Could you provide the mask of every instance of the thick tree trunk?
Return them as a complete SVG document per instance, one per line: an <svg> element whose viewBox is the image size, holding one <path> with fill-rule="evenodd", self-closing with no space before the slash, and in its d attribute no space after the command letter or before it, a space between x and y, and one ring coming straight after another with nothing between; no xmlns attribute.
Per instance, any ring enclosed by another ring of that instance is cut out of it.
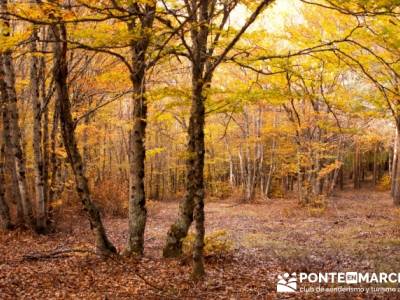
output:
<svg viewBox="0 0 400 300"><path fill-rule="evenodd" d="M147 212L145 204L146 203L144 182L145 170L145 136L147 109L146 99L144 93L144 82L134 82L134 86L135 92L133 96L134 106L132 119L133 123L133 128L130 134L130 145L131 149L130 158L129 195L129 229L127 245L125 250L125 254L134 255L142 255L144 248L144 233L146 222Z"/></svg>
<svg viewBox="0 0 400 300"><path fill-rule="evenodd" d="M17 105L17 97L15 87L15 75L11 55L8 51L0 55L0 79L6 104L5 110L7 111L7 116L9 123L9 137L12 154L15 166L16 176L18 187L18 197L21 201L21 206L22 208L24 221L26 226L31 227L34 225L32 210L32 206L28 195L26 179L26 174L25 157L23 151L21 137L21 130L19 124L19 117Z"/></svg>
<svg viewBox="0 0 400 300"><path fill-rule="evenodd" d="M195 175L191 178L187 178L191 189L193 189L194 201L194 212L193 217L195 221L196 237L193 252L193 278L201 278L205 273L204 269L203 254L205 230L204 225L204 177L203 173L204 167L204 156L205 152L204 141L204 133L205 111L203 92L203 88L199 83L194 82L192 105L191 119L194 120L190 122L192 126L189 126L189 145L192 141L194 145L188 148L193 148L194 152L189 152L190 156L194 156L193 164L188 167L193 169L189 173Z"/></svg>
<svg viewBox="0 0 400 300"><path fill-rule="evenodd" d="M85 176L83 168L82 158L78 150L74 132L74 123L72 117L67 84L68 69L67 64L67 56L66 29L64 24L51 26L53 33L56 40L53 44L54 59L53 74L56 90L56 98L58 102L60 113L61 128L64 145L68 158L70 164L74 174L77 192L81 200L88 215L91 226L95 233L97 250L101 253L115 253L116 249L108 239L103 225L99 211L91 199L88 182Z"/></svg>
<svg viewBox="0 0 400 300"><path fill-rule="evenodd" d="M145 176L145 134L147 122L147 107L145 91L146 67L147 51L150 40L148 30L152 28L156 9L155 5L150 4L145 5L144 14L140 19L142 27L140 34L140 40L131 40L132 67L131 80L133 88L133 111L132 116L133 128L130 133L130 155L129 198L129 228L127 245L124 254L129 255L142 255L144 250L144 234L147 216L145 188L144 182ZM136 30L135 24L131 23L128 25L130 32ZM133 10L138 9L134 5Z"/></svg>
<svg viewBox="0 0 400 300"><path fill-rule="evenodd" d="M46 203L45 201L44 164L42 148L42 119L41 104L39 100L39 61L36 55L37 49L36 45L37 37L37 31L35 28L32 33L31 52L32 54L30 70L30 88L32 105L33 115L33 141L34 163L35 181L36 219L36 229L39 233L43 233L46 231L47 223Z"/></svg>

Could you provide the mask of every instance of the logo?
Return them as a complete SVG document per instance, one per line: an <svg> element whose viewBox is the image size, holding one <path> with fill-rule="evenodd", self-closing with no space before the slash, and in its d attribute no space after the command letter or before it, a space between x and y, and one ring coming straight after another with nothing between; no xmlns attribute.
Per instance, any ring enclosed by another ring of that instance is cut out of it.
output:
<svg viewBox="0 0 400 300"><path fill-rule="evenodd" d="M289 273L284 273L282 277L282 275L278 275L277 290L277 292L296 292L297 288L297 280L296 273L292 273L290 276Z"/></svg>

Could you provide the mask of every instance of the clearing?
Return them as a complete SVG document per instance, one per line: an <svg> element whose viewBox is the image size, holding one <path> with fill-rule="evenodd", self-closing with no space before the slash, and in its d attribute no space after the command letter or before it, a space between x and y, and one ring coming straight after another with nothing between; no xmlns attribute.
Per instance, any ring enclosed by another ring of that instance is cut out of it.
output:
<svg viewBox="0 0 400 300"><path fill-rule="evenodd" d="M104 260L91 253L63 253L58 256L42 257L38 259L29 259L28 255L40 255L60 249L92 249L93 242L88 223L83 216L65 210L65 217L57 232L47 236L34 236L30 233L16 231L0 236L0 299L78 299L154 299L177 298L241 299L254 298L310 299L325 298L328 294L276 294L276 277L283 272L343 272L347 271L370 272L395 272L400 269L400 209L394 208L388 193L365 189L355 192L349 189L339 193L330 199L326 210L312 210L299 206L296 200L275 199L253 204L236 204L232 202L209 202L206 206L206 229L208 234L218 231L224 233L231 250L221 255L211 255L206 258L207 276L205 282L195 283L190 280L190 259L186 258L177 260L161 258L161 250L168 227L176 216L178 204L174 202L151 202L147 223L145 257L139 261L125 258L120 259L110 258ZM121 251L127 234L127 219L115 218L106 218L105 223L111 239ZM349 299L395 299L398 295L342 293L328 296L332 298Z"/></svg>

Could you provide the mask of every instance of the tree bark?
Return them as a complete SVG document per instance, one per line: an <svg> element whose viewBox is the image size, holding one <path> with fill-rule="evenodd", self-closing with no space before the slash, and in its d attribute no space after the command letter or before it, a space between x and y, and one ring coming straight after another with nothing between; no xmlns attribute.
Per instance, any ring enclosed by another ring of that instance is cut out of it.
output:
<svg viewBox="0 0 400 300"><path fill-rule="evenodd" d="M67 81L68 74L67 59L67 44L66 40L67 36L66 29L63 23L58 25L53 25L52 29L56 42L53 43L54 63L53 70L53 74L56 90L56 98L58 102L60 113L61 130L65 149L67 153L68 159L74 174L77 192L82 203L88 215L91 227L94 230L96 238L96 246L98 251L103 254L116 253L116 249L109 240L106 234L99 211L91 199L89 187L87 179L84 173L83 167L82 158L79 152L75 137L74 128L68 92Z"/></svg>
<svg viewBox="0 0 400 300"><path fill-rule="evenodd" d="M395 153L393 161L392 176L392 192L393 200L395 205L398 206L400 205L400 161L398 153L398 151L400 144L400 120L396 120L396 132L394 150L395 148Z"/></svg>
<svg viewBox="0 0 400 300"><path fill-rule="evenodd" d="M148 30L152 28L155 15L156 6L152 4L145 5L144 14L140 19L142 28L140 34L140 39L131 40L132 66L131 80L133 88L133 111L132 116L133 128L130 133L130 153L129 200L129 228L127 245L124 254L127 255L142 255L144 250L144 234L147 216L145 188L144 182L145 174L145 136L147 121L147 105L145 92L146 78L146 57L150 39ZM134 22L128 25L130 31L136 30ZM139 9L135 6L133 6L134 11Z"/></svg>
<svg viewBox="0 0 400 300"><path fill-rule="evenodd" d="M391 172L391 195L394 196L395 189L396 185L396 183L398 180L397 176L398 158L398 150L400 139L399 125L398 127L396 124L396 129L394 142L393 153L393 158ZM398 123L397 120L396 123Z"/></svg>
<svg viewBox="0 0 400 300"><path fill-rule="evenodd" d="M2 83L1 83L6 104L7 117L10 125L9 136L13 159L15 165L16 177L18 185L18 197L21 201L21 204L25 226L33 227L34 223L32 211L32 205L28 196L26 178L26 173L25 158L22 146L21 130L19 124L19 117L17 105L17 97L15 87L15 74L12 61L11 53L8 51L0 55L0 76Z"/></svg>
<svg viewBox="0 0 400 300"><path fill-rule="evenodd" d="M353 183L354 189L360 189L361 185L360 178L360 150L358 142L356 140L355 145L354 153L353 168Z"/></svg>
<svg viewBox="0 0 400 300"><path fill-rule="evenodd" d="M5 196L5 178L4 174L5 162L5 140L3 140L0 146L0 218L1 228L7 230L12 228L12 224L11 219L9 207L6 201ZM1 116L3 120L3 133L5 129L5 123L6 123L4 119L7 118L4 97L4 85L3 88L0 88L0 95L1 99L0 108Z"/></svg>
<svg viewBox="0 0 400 300"><path fill-rule="evenodd" d="M378 152L378 148L379 144L376 142L374 146L373 159L373 182L374 186L377 185L379 175L378 174L378 164L377 160Z"/></svg>
<svg viewBox="0 0 400 300"><path fill-rule="evenodd" d="M44 165L42 143L42 119L41 104L39 98L39 61L36 54L37 50L36 44L37 38L37 29L33 29L32 36L31 47L30 47L32 58L31 56L30 77L30 88L32 105L33 115L33 142L35 182L36 218L36 229L38 233L43 233L46 231L47 223L46 201L45 200Z"/></svg>

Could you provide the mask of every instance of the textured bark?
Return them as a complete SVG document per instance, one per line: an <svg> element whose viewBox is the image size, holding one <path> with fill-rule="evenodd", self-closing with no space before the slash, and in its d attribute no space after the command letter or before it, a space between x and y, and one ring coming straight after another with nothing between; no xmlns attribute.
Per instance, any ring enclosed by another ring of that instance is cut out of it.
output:
<svg viewBox="0 0 400 300"><path fill-rule="evenodd" d="M47 223L45 195L44 163L42 147L42 117L40 97L39 92L40 86L38 73L39 71L39 61L36 55L37 49L36 43L37 39L37 31L35 28L32 34L31 51L32 55L31 59L30 74L30 88L32 105L33 115L33 147L34 157L35 189L36 211L36 229L39 233L43 233L46 231Z"/></svg>
<svg viewBox="0 0 400 300"><path fill-rule="evenodd" d="M203 256L202 254L204 242L204 179L203 175L204 161L204 105L206 89L211 83L213 73L218 66L265 7L273 1L262 1L235 36L216 59L212 59L216 47L219 41L219 34L216 35L209 48L207 42L209 34L210 24L215 16L216 8L216 1L200 0L198 1L185 1L189 17L191 42L189 58L191 63L192 83L192 97L191 114L188 131L189 137L187 166L186 195L180 207L178 219L169 229L163 253L165 257L171 257L179 255L181 251L182 240L186 235L193 218L193 209L195 210L194 217L196 221L196 239L193 254L193 276L200 279L204 274ZM231 11L228 7L233 4L232 10L237 2L232 2L225 7L224 15L222 19L221 28L225 25Z"/></svg>
<svg viewBox="0 0 400 300"><path fill-rule="evenodd" d="M203 1L199 1L199 17L202 21L202 25L199 32L192 30L192 40L193 44L192 49L194 55L191 68L192 76L192 96L191 111L188 132L189 137L187 148L187 152L188 158L186 164L187 171L186 180L186 195L180 206L178 218L168 231L167 236L166 243L163 250L164 257L176 257L182 254L182 240L186 236L190 226L194 218L196 219L196 239L193 253L194 265L193 274L196 278L204 275L203 257L202 252L204 241L204 176L203 172L204 166L204 121L205 115L204 104L205 98L203 94L203 88L211 81L203 79L203 74L205 66L206 50L206 46L208 31L206 23L208 16L208 0Z"/></svg>
<svg viewBox="0 0 400 300"><path fill-rule="evenodd" d="M194 156L193 164L189 166L192 170L188 172L193 175L192 179L188 177L189 187L193 190L194 208L193 218L195 222L196 236L193 252L193 272L192 274L195 279L203 277L205 273L204 269L203 254L205 230L204 225L204 177L203 173L204 169L204 156L205 152L204 141L204 131L205 109L204 102L205 100L202 94L202 88L200 84L192 83L195 87L193 91L192 108L191 119L194 119L189 123L193 126L189 126L189 144L194 143L191 147L194 151L189 153L190 156Z"/></svg>
<svg viewBox="0 0 400 300"><path fill-rule="evenodd" d="M194 279L200 279L205 275L203 258L204 238L205 231L204 224L204 156L205 152L204 145L204 133L205 111L204 106L207 90L211 83L213 73L218 65L223 61L227 54L234 46L243 34L261 12L271 1L262 1L235 36L214 60L214 51L219 41L220 34L216 34L214 40L210 42L210 47L208 47L208 39L212 22L215 16L217 1L200 0L198 1L185 1L187 12L189 16L191 43L189 54L191 64L192 86L192 98L190 118L188 132L189 138L187 150L188 157L187 162L186 196L180 208L178 219L171 227L168 233L165 247L163 252L164 256L175 256L181 253L182 238L186 235L193 217L196 222L196 235L193 252L193 271L192 275ZM233 2L225 6L220 28L224 28L230 13L238 2ZM231 11L227 6L231 5ZM192 215L191 209L195 210Z"/></svg>
<svg viewBox="0 0 400 300"><path fill-rule="evenodd" d="M143 16L140 17L141 27L140 40L131 40L132 68L133 72L130 75L133 88L133 111L132 116L133 128L130 133L130 155L129 198L129 221L128 238L126 248L124 252L125 255L142 255L144 250L144 234L147 216L145 188L144 182L145 172L145 134L147 122L147 106L145 92L146 60L148 46L150 41L149 30L152 28L156 9L155 5L149 4L145 6ZM129 24L129 30L135 30L135 25L133 22ZM132 9L140 12L137 6L133 5Z"/></svg>
<svg viewBox="0 0 400 300"><path fill-rule="evenodd" d="M5 90L4 93L5 94L4 98L6 102L6 109L10 126L9 135L11 149L13 162L15 166L16 177L18 185L18 197L21 201L21 205L23 213L24 222L26 226L30 227L34 225L32 210L32 205L28 196L27 190L25 158L22 145L21 130L19 124L19 117L17 105L17 97L15 87L15 74L10 51L7 51L0 55L0 77Z"/></svg>
<svg viewBox="0 0 400 300"><path fill-rule="evenodd" d="M201 0L199 3L199 14L198 18L200 27L198 32L196 28L192 30L192 37L194 58L192 62L192 98L190 124L188 129L189 137L189 155L194 160L189 160L188 171L194 177L187 178L188 190L192 190L194 205L194 209L193 218L195 222L195 230L196 234L193 252L193 264L192 277L195 279L200 279L205 275L203 254L205 231L204 222L205 218L204 211L204 158L205 154L204 137L205 113L205 102L206 98L204 94L211 81L211 73L209 78L203 73L206 69L207 41L209 30L208 21L209 23L209 6L210 4L208 0Z"/></svg>
<svg viewBox="0 0 400 300"><path fill-rule="evenodd" d="M189 182L186 183L186 194L184 199L181 203L179 209L179 214L177 219L171 226L167 234L166 242L163 251L163 257L179 257L182 253L182 243L187 234L193 219L194 200L193 189L188 187L190 186ZM194 176L189 168L187 167L187 179L192 179ZM189 158L186 166L192 165L191 158ZM188 148L191 147L189 143Z"/></svg>
<svg viewBox="0 0 400 300"><path fill-rule="evenodd" d="M42 138L43 168L44 190L44 197L46 209L46 213L48 213L49 199L49 179L50 157L50 143L49 120L49 112L47 100L48 96L46 92L46 78L45 80L46 72L46 64L45 59L43 56L39 58L39 67L40 95L41 107L43 116L42 119ZM46 51L47 47L46 43L43 44L42 51ZM47 218L46 222L47 224L48 220Z"/></svg>
<svg viewBox="0 0 400 300"><path fill-rule="evenodd" d="M71 110L67 84L68 70L66 53L67 55L66 29L64 24L51 26L56 42L53 43L54 60L53 73L56 91L56 100L58 103L60 111L61 130L65 149L67 153L68 159L74 174L77 192L86 212L87 212L91 227L94 231L96 239L96 246L98 251L103 254L112 253L116 253L116 249L108 239L102 222L99 210L92 201L89 188L88 181L85 175L81 156L78 150L74 130L74 125Z"/></svg>
<svg viewBox="0 0 400 300"><path fill-rule="evenodd" d="M5 145L6 139L3 140L0 146L0 221L2 229L11 229L12 226L9 207L6 201L5 196L5 179L4 175L5 161ZM4 133L5 130L9 130L8 127L8 122L6 122L7 115L5 114L7 113L5 105L5 87L3 79L0 78L0 85L3 87L0 87L0 111L3 122L3 130L2 137L6 137ZM4 128L7 126L7 129Z"/></svg>
<svg viewBox="0 0 400 300"><path fill-rule="evenodd" d="M130 134L130 146L131 144L130 163L129 190L129 228L127 245L125 251L125 255L142 255L144 248L144 233L147 215L144 183L145 169L145 136L147 109L146 100L144 94L144 85L137 82L134 85L135 92L133 97L135 102L133 112L133 128Z"/></svg>

